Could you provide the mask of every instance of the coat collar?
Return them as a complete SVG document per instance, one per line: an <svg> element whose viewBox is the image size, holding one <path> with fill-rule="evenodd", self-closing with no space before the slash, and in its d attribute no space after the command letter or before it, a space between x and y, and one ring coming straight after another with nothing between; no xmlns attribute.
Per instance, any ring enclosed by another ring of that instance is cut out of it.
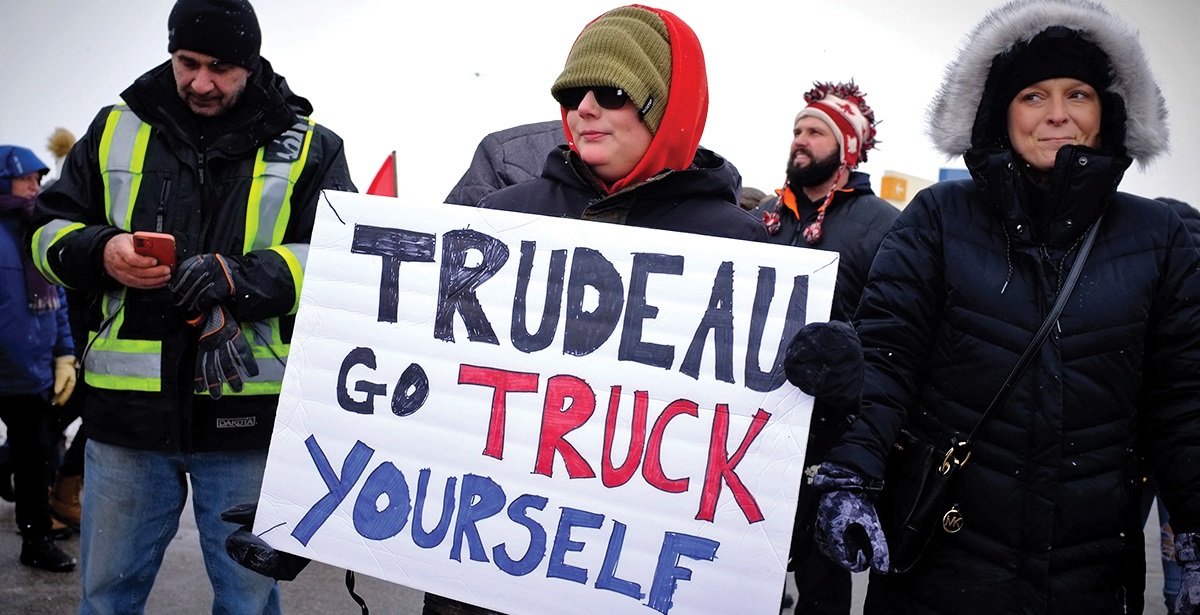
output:
<svg viewBox="0 0 1200 615"><path fill-rule="evenodd" d="M1020 168L1023 163L1008 149L982 150L974 149L967 152L964 158L984 201L1004 221L1006 233L1018 243L1059 247L1070 245L1101 215L1111 201L1124 172L1132 162L1128 157L1108 155L1083 146L1068 146L1059 150L1053 171L1044 186L1035 185L1028 174Z"/></svg>
<svg viewBox="0 0 1200 615"><path fill-rule="evenodd" d="M178 96L171 64L169 60L142 75L121 94L122 98L142 120L201 152L213 152L232 158L243 157L269 142L293 124L296 113L312 113L307 101L291 93L282 77L275 74L266 59L260 59L259 66L250 76L241 100L225 114L211 119L197 117Z"/></svg>

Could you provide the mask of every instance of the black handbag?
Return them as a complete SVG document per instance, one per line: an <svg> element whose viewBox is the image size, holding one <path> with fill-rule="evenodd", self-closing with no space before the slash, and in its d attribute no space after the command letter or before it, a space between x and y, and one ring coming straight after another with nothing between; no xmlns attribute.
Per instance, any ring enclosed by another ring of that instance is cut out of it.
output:
<svg viewBox="0 0 1200 615"><path fill-rule="evenodd" d="M937 528L951 535L963 529L965 519L952 497L951 482L970 458L972 444L982 425L1004 402L1057 321L1076 283L1099 228L1102 216L1089 229L1074 263L1052 309L988 407L965 439L935 446L908 429L901 430L888 457L884 485L876 504L889 551L889 572L902 573L912 568L921 557Z"/></svg>

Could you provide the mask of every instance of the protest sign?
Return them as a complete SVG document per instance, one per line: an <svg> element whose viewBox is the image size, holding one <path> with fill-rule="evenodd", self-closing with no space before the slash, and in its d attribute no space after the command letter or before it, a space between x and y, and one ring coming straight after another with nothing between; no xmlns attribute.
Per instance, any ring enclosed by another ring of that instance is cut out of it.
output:
<svg viewBox="0 0 1200 615"><path fill-rule="evenodd" d="M778 613L812 401L785 380L780 366L788 341L804 322L827 320L837 268L837 253L441 204L422 207L382 197L330 192L323 196L308 257L304 285L254 530L275 548L507 613Z"/></svg>

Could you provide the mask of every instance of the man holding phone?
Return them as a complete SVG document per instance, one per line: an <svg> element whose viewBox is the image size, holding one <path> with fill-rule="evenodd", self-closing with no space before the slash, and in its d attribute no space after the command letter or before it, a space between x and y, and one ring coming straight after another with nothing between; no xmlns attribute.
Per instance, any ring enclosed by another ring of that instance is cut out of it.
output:
<svg viewBox="0 0 1200 615"><path fill-rule="evenodd" d="M254 10L246 0L177 0L168 18L168 60L140 77L120 95L125 103L103 109L66 159L61 179L39 199L30 240L35 263L47 278L81 293L89 343L83 354L83 414L89 430L85 464L87 482L81 526L82 614L141 611L185 503L190 479L193 505L214 597L214 613L274 613L280 610L278 589L272 580L248 571L226 556L223 541L236 527L219 519L222 509L257 499L320 190L354 190L339 136L308 119L312 109L259 54L261 34Z"/></svg>

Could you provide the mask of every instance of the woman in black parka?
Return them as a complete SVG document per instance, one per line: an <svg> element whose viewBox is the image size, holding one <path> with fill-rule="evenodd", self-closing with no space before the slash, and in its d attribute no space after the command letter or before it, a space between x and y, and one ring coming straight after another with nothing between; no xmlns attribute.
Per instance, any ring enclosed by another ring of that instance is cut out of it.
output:
<svg viewBox="0 0 1200 615"><path fill-rule="evenodd" d="M1145 568L1140 510L1142 455L1151 463L1180 542L1185 575L1181 601L1200 592L1200 563L1194 562L1200 514L1200 254L1179 217L1155 201L1116 191L1118 183L1133 159L1143 164L1167 150L1166 110L1134 30L1089 0L1018 0L995 10L972 32L930 109L930 131L937 146L948 155L964 155L973 180L942 182L916 195L880 247L855 318L866 359L861 415L822 465L815 482L823 490L818 538L828 554L854 570L872 566L866 613L1141 613ZM1099 234L1065 310L1009 399L985 424L952 489L965 523L955 535L937 529L922 559L905 574L881 574L889 566L873 503L883 480L886 460L902 424L938 444L966 438L1052 307L1086 232L1095 223ZM862 554L851 552L863 528L873 544Z"/></svg>

